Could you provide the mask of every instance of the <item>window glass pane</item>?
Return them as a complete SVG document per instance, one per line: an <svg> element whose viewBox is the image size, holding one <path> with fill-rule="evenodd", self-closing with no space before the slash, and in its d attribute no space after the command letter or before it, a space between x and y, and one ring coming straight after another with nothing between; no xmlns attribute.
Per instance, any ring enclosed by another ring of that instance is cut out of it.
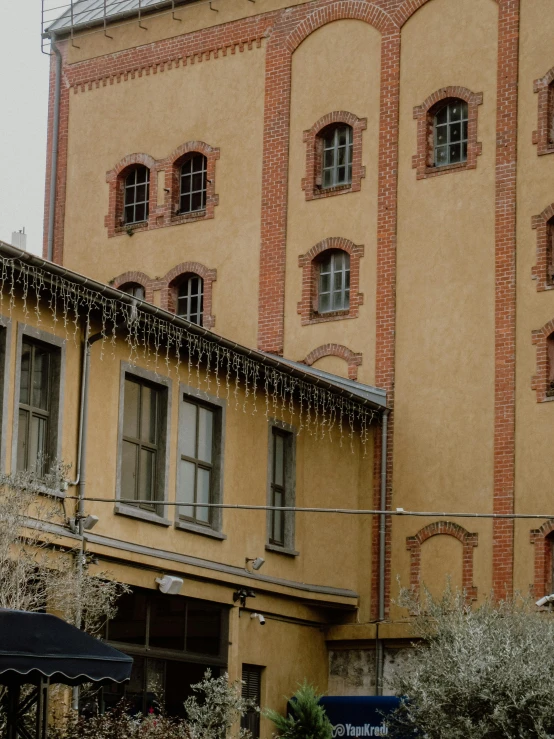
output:
<svg viewBox="0 0 554 739"><path fill-rule="evenodd" d="M124 387L124 411L123 432L124 436L135 438L139 438L139 428L138 424L139 418L139 408L140 386L139 384L130 380L126 379Z"/></svg>
<svg viewBox="0 0 554 739"><path fill-rule="evenodd" d="M195 464L181 459L179 482L179 502L188 503L193 503L195 499ZM179 515L189 518L194 518L194 513L192 505L181 505L179 508Z"/></svg>
<svg viewBox="0 0 554 739"><path fill-rule="evenodd" d="M461 119L462 111L461 103L460 102L454 103L449 106L450 110L450 121L458 121Z"/></svg>
<svg viewBox="0 0 554 739"><path fill-rule="evenodd" d="M275 445L274 448L274 482L278 485L284 485L284 475L285 453L285 442L284 437L280 434L274 434Z"/></svg>
<svg viewBox="0 0 554 739"><path fill-rule="evenodd" d="M330 273L325 273L320 275L320 292L324 293L330 290L331 281L331 277Z"/></svg>
<svg viewBox="0 0 554 739"><path fill-rule="evenodd" d="M196 458L196 436L197 414L197 405L183 401L182 414L183 412L181 435L181 453L186 456L192 458Z"/></svg>
<svg viewBox="0 0 554 739"><path fill-rule="evenodd" d="M30 402L30 368L32 347L23 341L21 358L20 381L20 403L29 404Z"/></svg>
<svg viewBox="0 0 554 739"><path fill-rule="evenodd" d="M121 498L124 500L133 500L137 499L136 490L137 457L138 451L138 446L125 441L123 441L122 446L121 477Z"/></svg>
<svg viewBox="0 0 554 739"><path fill-rule="evenodd" d="M199 173L194 174L192 178L192 189L195 191L201 190L203 186L203 176L201 172L197 172Z"/></svg>
<svg viewBox="0 0 554 739"><path fill-rule="evenodd" d="M198 467L197 473L198 477L197 482L197 503L210 503L210 491L211 471ZM196 509L196 519L202 522L209 523L210 515L210 508L203 506L198 506Z"/></svg>
<svg viewBox="0 0 554 739"><path fill-rule="evenodd" d="M332 184L332 171L330 170L324 170L322 183L323 187L330 187Z"/></svg>
<svg viewBox="0 0 554 739"><path fill-rule="evenodd" d="M157 423L157 397L158 393L155 389L148 386L142 386L141 418L141 439L153 444L156 443Z"/></svg>
<svg viewBox="0 0 554 739"><path fill-rule="evenodd" d="M447 144L447 126L441 126L436 129L436 145Z"/></svg>
<svg viewBox="0 0 554 739"><path fill-rule="evenodd" d="M324 293L319 295L319 307L318 305L319 312L324 312L330 310L330 293Z"/></svg>
<svg viewBox="0 0 554 739"><path fill-rule="evenodd" d="M46 471L47 465L47 419L33 415L31 419L31 427L29 447L28 469L34 469L38 474L42 474Z"/></svg>
<svg viewBox="0 0 554 739"><path fill-rule="evenodd" d="M134 207L132 206L126 206L125 209L124 219L125 223L132 223L134 220Z"/></svg>
<svg viewBox="0 0 554 739"><path fill-rule="evenodd" d="M324 168L332 167L334 163L334 150L332 149L327 149L324 153L324 165L323 163Z"/></svg>
<svg viewBox="0 0 554 739"><path fill-rule="evenodd" d="M347 151L346 147L340 147L338 150L338 159L337 163L340 165L344 165L346 162L346 157Z"/></svg>
<svg viewBox="0 0 554 739"><path fill-rule="evenodd" d="M465 140L467 140L468 136L468 122L466 121L462 123L462 138Z"/></svg>
<svg viewBox="0 0 554 739"><path fill-rule="evenodd" d="M337 129L337 133L338 145L343 147L346 143L347 132L347 128L345 127L340 127Z"/></svg>
<svg viewBox="0 0 554 739"><path fill-rule="evenodd" d="M135 191L135 198L136 202L144 202L146 199L146 185L138 185Z"/></svg>
<svg viewBox="0 0 554 739"><path fill-rule="evenodd" d="M140 222L146 220L146 209L144 203L138 203L135 207L135 211L134 222Z"/></svg>
<svg viewBox="0 0 554 739"><path fill-rule="evenodd" d="M17 462L17 470L23 470L27 469L28 439L29 431L28 433L29 411L19 410L18 431Z"/></svg>
<svg viewBox="0 0 554 739"><path fill-rule="evenodd" d="M199 425L198 436L198 459L208 463L212 463L213 443L213 412L203 407L199 407L198 412L198 421Z"/></svg>
<svg viewBox="0 0 554 739"><path fill-rule="evenodd" d="M456 144L450 147L450 162L453 163L457 163L461 161L461 146L458 144Z"/></svg>
<svg viewBox="0 0 554 739"><path fill-rule="evenodd" d="M190 158L186 161L185 161L182 167L182 173L185 174L189 174L192 170L192 158Z"/></svg>
<svg viewBox="0 0 554 739"><path fill-rule="evenodd" d="M206 608L201 605L197 605L189 603L188 607L187 618L186 650L190 652L203 654L218 655L220 651L221 614L219 610Z"/></svg>
<svg viewBox="0 0 554 739"><path fill-rule="evenodd" d="M185 645L185 634L186 600L178 596L161 595L152 597L150 619L149 643L150 647L183 650Z"/></svg>
<svg viewBox="0 0 554 739"><path fill-rule="evenodd" d="M196 155L193 159L193 171L196 172L200 171L205 168L205 166L206 158L202 155Z"/></svg>
<svg viewBox="0 0 554 739"><path fill-rule="evenodd" d="M44 410L48 410L49 382L49 369L50 355L48 351L39 346L33 346L34 357L33 370L33 383L32 404L36 407Z"/></svg>
<svg viewBox="0 0 554 739"><path fill-rule="evenodd" d="M117 613L114 619L109 622L108 629L108 637L110 641L116 641L125 643L146 645L146 594L139 592L122 595L117 602Z"/></svg>
<svg viewBox="0 0 554 739"><path fill-rule="evenodd" d="M438 125L447 123L448 117L448 107L449 106L445 105L438 111L437 110L436 119L436 124Z"/></svg>
<svg viewBox="0 0 554 739"><path fill-rule="evenodd" d="M456 123L451 126L450 131L450 138L451 142L455 143L461 140L462 127L462 123Z"/></svg>
<svg viewBox="0 0 554 739"><path fill-rule="evenodd" d="M442 164L446 164L448 160L447 159L447 147L438 147L436 150L435 163L437 166Z"/></svg>
<svg viewBox="0 0 554 739"><path fill-rule="evenodd" d="M203 199L201 193L197 192L192 194L191 199L191 209L192 211L199 210L202 208L203 203Z"/></svg>
<svg viewBox="0 0 554 739"><path fill-rule="evenodd" d="M334 283L333 287L334 291L340 291L342 290L343 280L343 272L342 270L340 271L336 271L334 274Z"/></svg>
<svg viewBox="0 0 554 739"><path fill-rule="evenodd" d="M142 448L140 452L140 467L139 490L139 500L154 500L155 476L155 467L156 453L152 451Z"/></svg>
<svg viewBox="0 0 554 739"><path fill-rule="evenodd" d="M466 161L467 159L467 143L463 143L461 148L462 154L461 153L462 161Z"/></svg>
<svg viewBox="0 0 554 739"><path fill-rule="evenodd" d="M342 166L337 168L337 183L335 184L340 184L345 182L346 178L346 167Z"/></svg>

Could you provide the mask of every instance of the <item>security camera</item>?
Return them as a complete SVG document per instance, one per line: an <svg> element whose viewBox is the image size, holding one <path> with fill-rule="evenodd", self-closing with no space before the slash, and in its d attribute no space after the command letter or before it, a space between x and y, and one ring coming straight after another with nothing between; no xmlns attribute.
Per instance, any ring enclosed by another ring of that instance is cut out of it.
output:
<svg viewBox="0 0 554 739"><path fill-rule="evenodd" d="M178 594L183 586L183 579L175 576L168 575L164 575L164 576L155 580L159 587L160 592L164 594Z"/></svg>
<svg viewBox="0 0 554 739"><path fill-rule="evenodd" d="M540 607L544 606L549 603L554 602L554 594L550 594L543 597L536 602L536 606Z"/></svg>
<svg viewBox="0 0 554 739"><path fill-rule="evenodd" d="M262 614L258 613L255 613L251 614L251 619L258 619L261 626L265 625L266 621L264 616Z"/></svg>
<svg viewBox="0 0 554 739"><path fill-rule="evenodd" d="M261 569L266 560L262 557L257 557L255 558L246 558L246 565L251 562L252 568L252 569L257 571L257 570Z"/></svg>

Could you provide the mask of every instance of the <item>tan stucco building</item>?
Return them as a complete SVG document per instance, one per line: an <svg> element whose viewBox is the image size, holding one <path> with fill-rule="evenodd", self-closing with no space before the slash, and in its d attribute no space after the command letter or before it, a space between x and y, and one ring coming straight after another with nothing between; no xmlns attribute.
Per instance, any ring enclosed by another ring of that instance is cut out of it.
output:
<svg viewBox="0 0 554 739"><path fill-rule="evenodd" d="M554 230L554 61L551 42L554 22L548 0L229 0L127 3L125 13L104 15L104 2L85 0L48 28L53 50L48 160L47 197L44 258L204 327L230 341L387 393L381 407L390 409L386 449L386 506L411 511L498 514L552 513L549 457L554 317L552 242ZM405 637L404 614L391 604L396 580L440 592L448 576L474 598L532 588L536 596L552 591L551 520L400 516L387 518L383 578L380 584L378 518L297 514L294 547L272 541L264 512L224 511L219 537L153 520L158 514L129 517L100 505L97 552L111 560L123 580L154 592L153 569L169 569L186 577L183 595L228 605L246 557L267 556L263 574L288 585L269 584L254 608L275 617L263 629L231 608L229 646L220 659L238 676L243 664L261 667L263 701L276 705L304 676L332 694L361 694L375 691L375 647L382 643L391 660ZM370 430L367 456L306 437L296 447L296 501L312 507L380 508L382 434ZM268 425L265 416L226 412L224 500L246 504L267 501ZM117 487L123 377L110 361L91 380L91 426L100 431L89 453L105 462L89 471L89 486L110 497ZM171 441L166 497L175 496L180 382L173 378L167 438ZM73 461L77 390L68 388L68 448L63 456ZM115 553L113 542L127 542L126 554Z"/></svg>

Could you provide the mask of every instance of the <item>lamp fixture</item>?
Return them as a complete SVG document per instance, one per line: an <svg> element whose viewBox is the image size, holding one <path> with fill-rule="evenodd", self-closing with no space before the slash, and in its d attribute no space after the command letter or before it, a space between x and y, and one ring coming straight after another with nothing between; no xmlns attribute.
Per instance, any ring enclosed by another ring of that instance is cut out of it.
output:
<svg viewBox="0 0 554 739"><path fill-rule="evenodd" d="M246 569L250 561L252 564L252 569L258 571L256 570L262 569L261 568L265 562L265 559L261 557L251 558L246 557L248 558L245 558L246 564Z"/></svg>
<svg viewBox="0 0 554 739"><path fill-rule="evenodd" d="M243 609L246 605L246 598L255 598L256 594L251 590L244 588L240 588L233 593L233 601L235 604L238 600Z"/></svg>

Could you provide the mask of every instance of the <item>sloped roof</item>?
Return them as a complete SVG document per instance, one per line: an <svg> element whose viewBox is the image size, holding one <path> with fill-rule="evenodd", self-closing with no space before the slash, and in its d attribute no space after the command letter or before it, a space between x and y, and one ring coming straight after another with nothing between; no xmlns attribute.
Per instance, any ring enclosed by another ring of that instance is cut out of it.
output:
<svg viewBox="0 0 554 739"><path fill-rule="evenodd" d="M73 29L95 25L103 22L105 13L107 19L111 22L116 19L137 15L140 6L141 11L154 10L171 7L171 0L105 0L105 9L103 0L73 0ZM67 9L54 21L47 25L46 33L68 31L71 27L71 7L69 3ZM183 4L183 0L176 0L175 5Z"/></svg>

